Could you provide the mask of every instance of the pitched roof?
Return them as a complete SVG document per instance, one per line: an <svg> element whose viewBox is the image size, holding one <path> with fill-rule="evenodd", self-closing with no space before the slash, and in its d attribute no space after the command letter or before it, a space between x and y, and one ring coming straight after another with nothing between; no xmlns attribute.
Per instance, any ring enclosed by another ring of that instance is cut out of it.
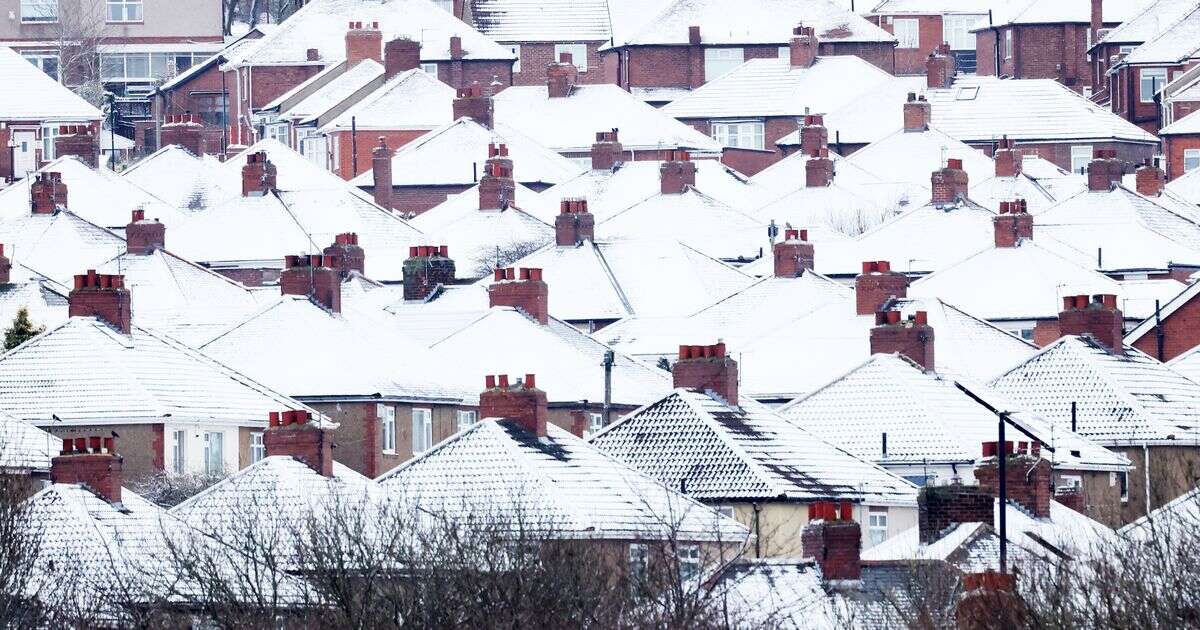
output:
<svg viewBox="0 0 1200 630"><path fill-rule="evenodd" d="M1118 534L1134 540L1142 541L1156 539L1169 546L1174 537L1167 533L1187 531L1196 526L1200 519L1200 488L1194 488L1186 492L1119 529Z"/></svg>
<svg viewBox="0 0 1200 630"><path fill-rule="evenodd" d="M537 438L514 421L491 419L477 423L378 478L384 492L395 499L409 497L424 511L501 516L520 512L523 526L547 530L553 536L567 538L633 540L671 536L684 540L718 540L739 543L749 536L745 527L672 490L605 455L581 439L551 424L545 437Z"/></svg>
<svg viewBox="0 0 1200 630"><path fill-rule="evenodd" d="M1167 362L1167 366L1195 382L1200 383L1200 346L1196 346L1174 358ZM1136 328L1134 332L1139 332ZM1131 331L1130 336L1134 335Z"/></svg>
<svg viewBox="0 0 1200 630"><path fill-rule="evenodd" d="M1177 310L1192 301L1200 291L1200 283L1193 282L1181 287L1173 297L1160 301L1161 307L1157 317L1165 320L1172 316ZM1133 345L1143 337L1156 329L1156 318L1152 304L1151 313L1143 316L1144 320L1127 333L1124 338L1126 344ZM1168 364L1175 368L1174 359Z"/></svg>
<svg viewBox="0 0 1200 630"><path fill-rule="evenodd" d="M11 48L0 47L0 119L8 121L72 121L101 120L101 112L69 89L47 75Z"/></svg>
<svg viewBox="0 0 1200 630"><path fill-rule="evenodd" d="M752 217L689 186L682 194L656 194L624 209L597 223L595 230L597 238L610 239L654 236L674 238L708 255L722 259L757 258L763 248L768 247L765 221Z"/></svg>
<svg viewBox="0 0 1200 630"><path fill-rule="evenodd" d="M535 192L517 183L515 205L504 209L480 209L478 185L449 197L446 201L414 218L412 225L423 232L422 241L449 247L449 252L456 262L456 275L460 278L479 278L487 274L498 265L505 266L514 256L535 251L554 240L554 228L523 209L525 205L535 206L547 203Z"/></svg>
<svg viewBox="0 0 1200 630"><path fill-rule="evenodd" d="M1200 4L1192 0L1154 0L1145 5L1140 12L1130 16L1110 31L1097 42L1092 44L1093 48L1098 45L1142 43L1154 37Z"/></svg>
<svg viewBox="0 0 1200 630"><path fill-rule="evenodd" d="M895 129L887 136L860 149L846 158L846 162L878 176L883 181L902 183L925 190L930 189L932 173L945 166L947 158L956 158L961 160L969 182L981 182L995 175L995 162L979 150L972 148L948 135L934 125L925 131L915 132L906 131L902 128Z"/></svg>
<svg viewBox="0 0 1200 630"><path fill-rule="evenodd" d="M898 13L933 14L953 14L957 13L974 14L984 14L1004 4L1004 0L883 0L871 10L870 14L883 15Z"/></svg>
<svg viewBox="0 0 1200 630"><path fill-rule="evenodd" d="M468 4L473 26L484 34L499 42L582 42L607 40L611 35L608 1L601 0L469 0Z"/></svg>
<svg viewBox="0 0 1200 630"><path fill-rule="evenodd" d="M1200 116L1193 115L1198 112L1193 112L1163 127L1159 131L1160 136L1180 135L1195 134L1200 133Z"/></svg>
<svg viewBox="0 0 1200 630"><path fill-rule="evenodd" d="M688 389L678 389L629 414L592 437L591 443L610 456L629 465L669 487L686 487L689 495L708 501L785 501L848 500L870 504L912 505L917 494L912 484L848 453L807 431L796 428L762 406L747 400L735 408L706 394Z"/></svg>
<svg viewBox="0 0 1200 630"><path fill-rule="evenodd" d="M839 184L836 180L828 186L800 186L748 212L763 222L773 222L777 225L802 226L807 229L810 239L815 242L826 242L830 240L842 240L841 236L854 236L880 224L900 211L901 200L889 200L882 203L877 199L866 196L873 192L858 186ZM842 170L854 170L851 166ZM898 187L892 187L889 191L895 191ZM767 264L765 255L762 264Z"/></svg>
<svg viewBox="0 0 1200 630"><path fill-rule="evenodd" d="M1091 9L1090 0L1023 0L1013 3L1006 3L997 9L993 24L997 26L1012 24L1085 23L1090 21ZM1103 0L1102 11L1104 21L1119 23L1135 15L1152 0Z"/></svg>
<svg viewBox="0 0 1200 630"><path fill-rule="evenodd" d="M903 106L909 93L919 93L926 88L925 76L900 76L876 84L848 102L824 114L824 118L833 150L839 150L838 143L855 144L867 144L878 140L892 133L903 124ZM785 136L775 143L780 146L796 146L800 144L799 129Z"/></svg>
<svg viewBox="0 0 1200 630"><path fill-rule="evenodd" d="M349 191L368 201L371 197L329 170L315 164L296 151L272 138L264 138L244 150L221 163L216 172L221 181L222 188L233 191L240 197L242 186L242 172L247 160L247 156L261 152L266 153L268 160L277 168L277 186L279 190L295 192L313 190L342 190Z"/></svg>
<svg viewBox="0 0 1200 630"><path fill-rule="evenodd" d="M1161 24L1157 33L1136 48L1117 64L1119 65L1131 65L1155 63L1181 63L1195 57L1200 49L1200 10L1200 5L1189 3L1191 10L1179 16L1173 23Z"/></svg>
<svg viewBox="0 0 1200 630"><path fill-rule="evenodd" d="M62 444L61 439L30 424L16 419L4 413L0 413L0 469L7 472L18 471L28 471L49 472L52 457L58 454L58 447Z"/></svg>
<svg viewBox="0 0 1200 630"><path fill-rule="evenodd" d="M417 68L398 74L322 127L323 133L354 128L361 131L376 130L435 129L452 122L452 103L455 97L455 90L431 75Z"/></svg>
<svg viewBox="0 0 1200 630"><path fill-rule="evenodd" d="M233 181L218 174L221 162L213 156L206 155L197 157L179 145L167 145L140 160L121 173L123 177L182 212L195 212L215 205L221 201L241 195L240 179Z"/></svg>
<svg viewBox="0 0 1200 630"><path fill-rule="evenodd" d="M1054 195L1068 190L1071 196L1081 191L1074 187L1065 186L1058 188L1051 188L1023 172L1011 177L993 176L970 185L968 196L974 201L994 212L998 212L1001 203L1016 200L1025 200L1029 212L1036 214L1048 208L1060 199Z"/></svg>
<svg viewBox="0 0 1200 630"><path fill-rule="evenodd" d="M81 218L69 210L61 210L52 214L34 215L27 211L24 215L0 218L0 243L4 244L6 253L11 259L39 272L47 277L64 281L125 251L125 241L115 234Z"/></svg>
<svg viewBox="0 0 1200 630"><path fill-rule="evenodd" d="M1173 194L1195 205L1200 205L1200 169L1193 169L1192 171L1188 171L1167 183L1164 190Z"/></svg>
<svg viewBox="0 0 1200 630"><path fill-rule="evenodd" d="M383 82L384 67L372 59L366 59L350 68L279 113L279 119L293 120L300 124L314 122L341 106L365 89Z"/></svg>
<svg viewBox="0 0 1200 630"><path fill-rule="evenodd" d="M919 541L919 527L912 527L862 552L861 560L870 563L887 563L938 560L945 562L965 573L980 573L986 571L999 571L999 536L990 524L981 522L955 523L935 541L927 544ZM1014 536L1009 539L1007 552L1010 564L1023 563L1045 555L1035 553L1034 549L1040 547L1036 539L1023 541ZM1010 510L1020 510L1014 506L1010 506Z"/></svg>
<svg viewBox="0 0 1200 630"><path fill-rule="evenodd" d="M913 201L922 201L930 196L928 192L904 182L888 181L832 152L828 156L834 163L834 175L831 187L840 188L839 192L802 192L806 188L807 164L811 157L801 152L797 151L763 169L750 178L750 186L740 200L720 199L738 208L761 208L774 202L783 202L794 193L800 195L799 203L804 203L807 195L830 195L843 201L849 201L852 208L867 202L876 210L891 209L902 209ZM830 205L835 209L838 205L820 202L819 206ZM810 234L815 236L810 228Z"/></svg>
<svg viewBox="0 0 1200 630"><path fill-rule="evenodd" d="M68 300L69 288L32 270L15 261L10 271L10 282L0 286L0 322L12 322L21 308L27 309L31 321L35 327L56 325L68 318Z"/></svg>

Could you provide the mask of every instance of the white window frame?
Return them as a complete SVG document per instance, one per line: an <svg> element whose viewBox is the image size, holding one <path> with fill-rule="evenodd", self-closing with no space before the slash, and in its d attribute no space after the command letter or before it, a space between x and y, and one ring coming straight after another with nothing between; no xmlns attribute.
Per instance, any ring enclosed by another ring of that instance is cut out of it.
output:
<svg viewBox="0 0 1200 630"><path fill-rule="evenodd" d="M586 73L588 69L587 44L568 43L563 44L555 44L554 49L554 60L559 61L561 53L570 53L572 56L572 63L576 68L579 73Z"/></svg>
<svg viewBox="0 0 1200 630"><path fill-rule="evenodd" d="M1010 60L1013 58L1013 32L1011 28L1004 30L1004 60Z"/></svg>
<svg viewBox="0 0 1200 630"><path fill-rule="evenodd" d="M462 431L467 429L474 425L478 420L478 412L474 410L458 410L456 414L456 423L457 431Z"/></svg>
<svg viewBox="0 0 1200 630"><path fill-rule="evenodd" d="M438 68L437 63L427 62L421 62L420 67L421 71L435 78L439 77L438 76Z"/></svg>
<svg viewBox="0 0 1200 630"><path fill-rule="evenodd" d="M604 417L603 413L589 413L589 423L588 434L595 434L604 428Z"/></svg>
<svg viewBox="0 0 1200 630"><path fill-rule="evenodd" d="M700 576L702 567L700 551L700 546L695 544L684 544L678 546L678 559L681 582L688 582Z"/></svg>
<svg viewBox="0 0 1200 630"><path fill-rule="evenodd" d="M58 0L20 0L19 8L20 10L20 22L24 24L51 24L59 22L59 11Z"/></svg>
<svg viewBox="0 0 1200 630"><path fill-rule="evenodd" d="M647 576L649 565L649 549L646 544L638 543L630 543L628 551L628 570L632 582L643 580Z"/></svg>
<svg viewBox="0 0 1200 630"><path fill-rule="evenodd" d="M1072 173L1086 172L1087 167L1090 163L1094 156L1094 147L1091 145L1072 145L1070 148L1071 167ZM1082 161L1082 172L1078 167L1079 161ZM1084 154L1086 151L1086 157Z"/></svg>
<svg viewBox="0 0 1200 630"><path fill-rule="evenodd" d="M1153 103L1155 94L1152 86L1156 86L1160 90L1166 85L1167 79L1167 70L1163 68L1143 68L1139 70L1139 102L1145 104ZM1147 85L1148 80L1152 80L1157 78L1157 81L1151 81L1151 86Z"/></svg>
<svg viewBox="0 0 1200 630"><path fill-rule="evenodd" d="M505 44L515 56L516 58L513 63L512 70L513 73L521 73L521 46L518 44Z"/></svg>
<svg viewBox="0 0 1200 630"><path fill-rule="evenodd" d="M266 458L266 450L264 436L264 431L250 432L250 464L256 463Z"/></svg>
<svg viewBox="0 0 1200 630"><path fill-rule="evenodd" d="M1185 173L1196 168L1200 167L1200 149L1185 149L1183 155L1183 169Z"/></svg>
<svg viewBox="0 0 1200 630"><path fill-rule="evenodd" d="M204 470L207 475L216 475L223 474L226 470L224 458L224 433L220 431L206 431L203 435Z"/></svg>
<svg viewBox="0 0 1200 630"><path fill-rule="evenodd" d="M21 52L22 56L32 64L57 81L61 82L61 60L59 54L52 52ZM46 63L48 60L53 60L54 66L54 73L47 72Z"/></svg>
<svg viewBox="0 0 1200 630"><path fill-rule="evenodd" d="M945 14L943 18L943 40L949 44L952 50L976 50L976 35L970 31L979 21L987 17L986 14Z"/></svg>
<svg viewBox="0 0 1200 630"><path fill-rule="evenodd" d="M790 60L790 46L781 46L778 48L777 57L780 59L785 59Z"/></svg>
<svg viewBox="0 0 1200 630"><path fill-rule="evenodd" d="M879 544L887 539L888 525L888 513L886 508L877 508L873 507L868 509L868 536L871 546Z"/></svg>
<svg viewBox="0 0 1200 630"><path fill-rule="evenodd" d="M393 406L380 404L377 407L377 415L379 419L382 434L381 443L381 449L383 453L390 454L396 454L396 448L397 437L396 428L396 411Z"/></svg>
<svg viewBox="0 0 1200 630"><path fill-rule="evenodd" d="M413 454L416 455L424 452L430 449L433 444L432 429L432 410L427 408L412 408L412 436Z"/></svg>
<svg viewBox="0 0 1200 630"><path fill-rule="evenodd" d="M920 21L915 18L896 18L893 22L893 34L896 38L898 42L897 49L920 49Z"/></svg>
<svg viewBox="0 0 1200 630"><path fill-rule="evenodd" d="M106 0L106 21L109 23L139 23L144 21L143 4L143 0ZM114 9L116 9L120 15L114 19Z"/></svg>
<svg viewBox="0 0 1200 630"><path fill-rule="evenodd" d="M186 472L186 456L187 430L174 430L172 433L173 440L172 445L172 471L176 474L182 474Z"/></svg>
<svg viewBox="0 0 1200 630"><path fill-rule="evenodd" d="M734 148L765 149L764 137L765 125L763 121L713 121L711 125L711 137L724 146Z"/></svg>
<svg viewBox="0 0 1200 630"><path fill-rule="evenodd" d="M56 152L54 139L60 135L60 124L44 124L41 129L42 149L42 161L47 162L56 159Z"/></svg>
<svg viewBox="0 0 1200 630"><path fill-rule="evenodd" d="M706 83L730 72L745 63L745 50L740 47L705 47L704 52L704 76Z"/></svg>

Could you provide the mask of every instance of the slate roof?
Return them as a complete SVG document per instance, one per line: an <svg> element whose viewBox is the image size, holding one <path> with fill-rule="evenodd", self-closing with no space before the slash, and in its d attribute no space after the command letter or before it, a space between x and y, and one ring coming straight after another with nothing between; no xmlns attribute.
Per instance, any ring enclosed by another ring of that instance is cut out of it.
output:
<svg viewBox="0 0 1200 630"><path fill-rule="evenodd" d="M1167 366L1195 382L1200 383L1200 345L1181 354L1167 362ZM1133 339L1134 333L1140 333L1145 334L1139 328L1128 334L1127 338Z"/></svg>
<svg viewBox="0 0 1200 630"><path fill-rule="evenodd" d="M1194 488L1119 529L1119 534L1135 541L1157 540L1169 546L1177 532L1191 531L1200 520L1200 489Z"/></svg>
<svg viewBox="0 0 1200 630"><path fill-rule="evenodd" d="M650 236L674 238L706 254L720 259L757 258L763 249L769 247L765 220L757 219L690 187L681 194L656 194L613 214L608 219L596 222L595 231L597 238L606 239L644 237Z"/></svg>
<svg viewBox="0 0 1200 630"><path fill-rule="evenodd" d="M488 516L521 515L524 526L564 538L634 540L669 536L683 540L719 540L738 544L750 535L745 527L621 464L570 433L550 424L546 437L537 438L512 420L487 419L445 440L428 451L381 476L379 482L388 498L415 502L422 510L451 515L475 514Z"/></svg>
<svg viewBox="0 0 1200 630"><path fill-rule="evenodd" d="M428 130L435 129L452 122L452 103L456 94L454 89L418 68L398 74L350 107L320 129L326 133L353 127L360 131L373 130Z"/></svg>
<svg viewBox="0 0 1200 630"><path fill-rule="evenodd" d="M993 23L998 26L1012 24L1088 23L1090 19L1090 0L1021 0L1017 2L1003 4L996 12ZM1105 22L1122 22L1135 15L1152 0L1103 0L1102 10Z"/></svg>
<svg viewBox="0 0 1200 630"><path fill-rule="evenodd" d="M1049 188L1034 178L1023 173L1011 177L992 176L971 185L967 197L994 212L998 212L1001 203L1016 200L1024 200L1029 212L1035 214L1047 209L1059 200L1054 196L1056 189ZM1075 189L1068 189L1072 195L1081 191Z"/></svg>
<svg viewBox="0 0 1200 630"><path fill-rule="evenodd" d="M62 443L61 439L30 424L16 419L4 413L0 413L0 469L7 471L34 471L42 473L49 473L51 459L58 454Z"/></svg>
<svg viewBox="0 0 1200 630"><path fill-rule="evenodd" d="M472 26L498 42L578 42L607 40L611 35L608 1L602 0L468 0Z"/></svg>
<svg viewBox="0 0 1200 630"><path fill-rule="evenodd" d="M368 88L374 83L382 83L385 68L379 63L371 59L365 59L292 105L287 109L279 112L279 119L295 120L299 125L314 122L346 103L361 91Z"/></svg>
<svg viewBox="0 0 1200 630"><path fill-rule="evenodd" d="M887 136L860 149L846 158L846 162L878 176L883 181L902 183L926 191L930 190L932 173L945 166L947 157L961 159L969 182L981 182L994 176L995 164L993 160L978 150L968 146L937 128L935 119L935 125L923 132L907 132L903 128L895 129Z"/></svg>
<svg viewBox="0 0 1200 630"><path fill-rule="evenodd" d="M1200 133L1200 116L1193 115L1197 112L1193 112L1163 127L1159 131L1159 136L1182 135L1195 134Z"/></svg>
<svg viewBox="0 0 1200 630"><path fill-rule="evenodd" d="M179 145L168 145L143 158L121 173L121 177L126 179L184 213L196 212L215 205L221 201L239 196L241 192L240 178L236 181L217 175L221 162L212 156L195 156Z"/></svg>
<svg viewBox="0 0 1200 630"><path fill-rule="evenodd" d="M0 321L12 322L20 308L26 308L30 319L35 326L54 326L68 318L68 308L67 297L70 291L67 287L28 268L18 262L14 262L10 271L10 282L0 286Z"/></svg>
<svg viewBox="0 0 1200 630"><path fill-rule="evenodd" d="M1164 190L1195 205L1200 205L1200 169L1193 169L1170 181L1166 185Z"/></svg>
<svg viewBox="0 0 1200 630"><path fill-rule="evenodd" d="M686 487L688 495L707 501L788 501L849 500L866 504L913 505L916 487L876 466L851 455L814 434L794 427L759 404L744 400L735 408L705 393L684 389L677 390L627 415L591 438L592 444L610 456L629 465L669 487Z"/></svg>
<svg viewBox="0 0 1200 630"><path fill-rule="evenodd" d="M101 112L69 89L47 75L11 48L0 47L0 101L0 119L7 121L53 121L72 122L93 121L102 119Z"/></svg>

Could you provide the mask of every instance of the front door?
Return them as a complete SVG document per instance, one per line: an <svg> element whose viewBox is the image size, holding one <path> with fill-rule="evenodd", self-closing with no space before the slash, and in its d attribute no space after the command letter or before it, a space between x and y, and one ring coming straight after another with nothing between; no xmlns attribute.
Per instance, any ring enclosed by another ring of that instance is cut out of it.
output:
<svg viewBox="0 0 1200 630"><path fill-rule="evenodd" d="M37 153L38 143L35 130L13 130L13 138L16 145L13 149L13 158L15 179L21 179L37 169Z"/></svg>

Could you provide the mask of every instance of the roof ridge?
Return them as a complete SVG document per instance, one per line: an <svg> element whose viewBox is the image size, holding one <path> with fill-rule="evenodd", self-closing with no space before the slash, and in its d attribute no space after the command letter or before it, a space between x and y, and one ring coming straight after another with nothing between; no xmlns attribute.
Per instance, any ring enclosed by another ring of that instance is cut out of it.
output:
<svg viewBox="0 0 1200 630"><path fill-rule="evenodd" d="M636 316L637 313L620 285L614 273L609 265L601 248L596 245L593 240L584 241L590 248L602 270L608 280L611 287L626 310L626 316Z"/></svg>

